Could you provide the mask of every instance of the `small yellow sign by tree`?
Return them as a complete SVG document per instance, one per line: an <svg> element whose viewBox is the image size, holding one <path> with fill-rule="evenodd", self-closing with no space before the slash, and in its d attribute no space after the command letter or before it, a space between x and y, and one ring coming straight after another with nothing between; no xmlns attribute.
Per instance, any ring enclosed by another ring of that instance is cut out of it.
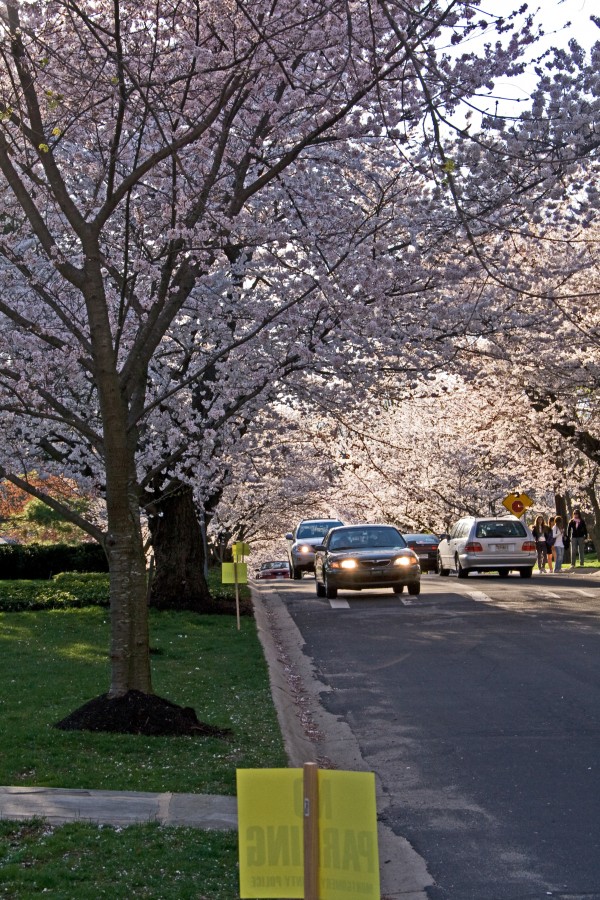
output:
<svg viewBox="0 0 600 900"><path fill-rule="evenodd" d="M240 563L235 562L231 563L222 563L222 584L246 584L248 580L247 573L247 563Z"/></svg>
<svg viewBox="0 0 600 900"><path fill-rule="evenodd" d="M242 542L235 542L232 546L232 552L233 558L235 562L241 562L245 556L250 555L250 547L248 543Z"/></svg>
<svg viewBox="0 0 600 900"><path fill-rule="evenodd" d="M375 784L374 773L321 770L313 763L306 763L303 769L237 769L237 780L240 878L240 898L301 898L312 900L380 900Z"/></svg>
<svg viewBox="0 0 600 900"><path fill-rule="evenodd" d="M247 584L248 580L247 564L243 561L244 557L250 553L250 548L248 544L243 542L237 542L232 545L232 552L233 562L229 563L222 563L222 584L235 584L236 611L237 623L237 629L240 630L239 584Z"/></svg>
<svg viewBox="0 0 600 900"><path fill-rule="evenodd" d="M533 505L533 501L527 494L523 493L519 494L511 493L502 501L502 505L512 514L518 517L521 517L527 509Z"/></svg>

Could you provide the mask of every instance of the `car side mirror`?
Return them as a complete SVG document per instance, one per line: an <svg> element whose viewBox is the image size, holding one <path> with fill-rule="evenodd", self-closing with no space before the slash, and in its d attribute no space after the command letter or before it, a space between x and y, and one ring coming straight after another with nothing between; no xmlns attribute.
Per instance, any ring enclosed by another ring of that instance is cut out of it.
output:
<svg viewBox="0 0 600 900"><path fill-rule="evenodd" d="M445 533L441 533L439 536L439 540L442 541L442 540L446 540L449 538L449 534Z"/></svg>
<svg viewBox="0 0 600 900"><path fill-rule="evenodd" d="M285 539L288 540L293 541L293 534L290 532L289 532L285 534Z"/></svg>
<svg viewBox="0 0 600 900"><path fill-rule="evenodd" d="M317 545L315 548L315 552L316 554L317 550L325 550L325 544L317 544Z"/></svg>

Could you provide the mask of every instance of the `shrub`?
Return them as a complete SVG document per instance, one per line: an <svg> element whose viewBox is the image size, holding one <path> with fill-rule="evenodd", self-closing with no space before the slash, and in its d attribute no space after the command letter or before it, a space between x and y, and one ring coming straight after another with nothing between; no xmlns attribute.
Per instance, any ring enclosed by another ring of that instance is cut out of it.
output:
<svg viewBox="0 0 600 900"><path fill-rule="evenodd" d="M93 573L61 573L49 581L45 580L41 581L24 580L0 582L0 612L17 612L29 610L60 609L93 605L109 606L109 578L107 574Z"/></svg>
<svg viewBox="0 0 600 900"><path fill-rule="evenodd" d="M82 542L74 545L62 544L54 544L0 545L0 579L50 579L54 574L64 572L108 572L108 562L102 546L94 542Z"/></svg>

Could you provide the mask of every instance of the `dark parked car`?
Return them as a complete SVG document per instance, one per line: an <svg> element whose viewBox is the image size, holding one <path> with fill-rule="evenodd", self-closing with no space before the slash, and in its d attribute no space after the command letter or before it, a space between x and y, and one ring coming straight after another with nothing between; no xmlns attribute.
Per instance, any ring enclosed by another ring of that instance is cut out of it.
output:
<svg viewBox="0 0 600 900"><path fill-rule="evenodd" d="M321 544L326 534L333 527L340 526L344 523L336 519L306 519L299 523L294 533L286 533L285 538L289 541L288 548L288 554L292 575L295 580L301 580L303 572L314 572L314 554L315 546Z"/></svg>
<svg viewBox="0 0 600 900"><path fill-rule="evenodd" d="M439 539L435 534L421 533L415 533L413 534L403 534L404 539L409 547L414 550L418 557L422 572L437 572L437 551L439 543Z"/></svg>
<svg viewBox="0 0 600 900"><path fill-rule="evenodd" d="M407 586L410 594L420 594L420 568L417 556L407 545L401 534L392 526L375 524L335 527L329 531L322 545L316 548L315 561L316 592L318 597L335 598L339 589L346 590L358 590L389 587L398 595Z"/></svg>
<svg viewBox="0 0 600 900"><path fill-rule="evenodd" d="M256 579L261 580L269 580L290 579L290 570L287 560L280 560L278 561L269 561L262 563L256 573Z"/></svg>

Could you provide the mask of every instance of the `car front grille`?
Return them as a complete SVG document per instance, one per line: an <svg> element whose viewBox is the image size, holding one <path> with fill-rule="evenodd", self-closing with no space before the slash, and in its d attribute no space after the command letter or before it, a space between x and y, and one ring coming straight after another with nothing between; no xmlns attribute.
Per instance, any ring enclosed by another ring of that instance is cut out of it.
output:
<svg viewBox="0 0 600 900"><path fill-rule="evenodd" d="M385 567L391 565L391 560L388 558L381 559L369 559L359 560L359 567L365 569L380 568Z"/></svg>

